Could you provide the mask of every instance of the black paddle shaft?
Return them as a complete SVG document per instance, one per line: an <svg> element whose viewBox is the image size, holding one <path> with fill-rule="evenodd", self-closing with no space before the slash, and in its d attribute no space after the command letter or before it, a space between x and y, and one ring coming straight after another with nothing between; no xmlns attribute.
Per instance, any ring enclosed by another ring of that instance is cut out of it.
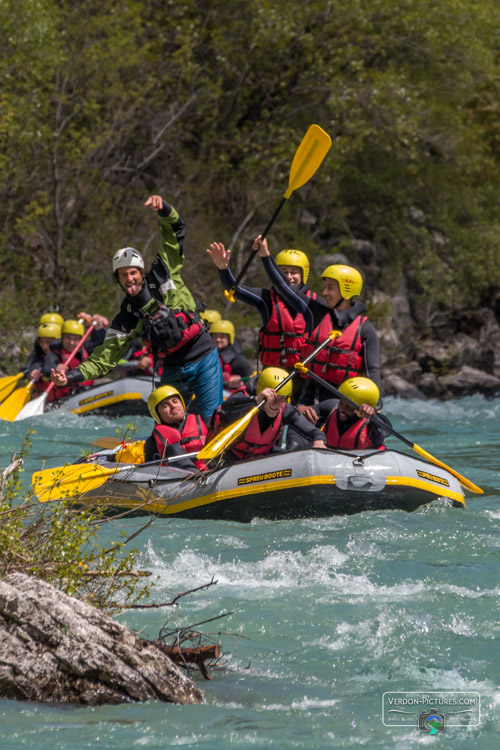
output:
<svg viewBox="0 0 500 750"><path fill-rule="evenodd" d="M301 364L305 366L307 364L313 359L329 344L332 339L329 337L319 345ZM277 391L281 388L296 375L299 370L295 368L284 380L279 383L275 390ZM307 370L307 374L309 374L309 370Z"/></svg>
<svg viewBox="0 0 500 750"><path fill-rule="evenodd" d="M234 292L247 270L258 251L251 250L251 251L246 261L236 279L230 290L232 292ZM260 238L264 240L271 229L283 207L287 199L283 197Z"/></svg>

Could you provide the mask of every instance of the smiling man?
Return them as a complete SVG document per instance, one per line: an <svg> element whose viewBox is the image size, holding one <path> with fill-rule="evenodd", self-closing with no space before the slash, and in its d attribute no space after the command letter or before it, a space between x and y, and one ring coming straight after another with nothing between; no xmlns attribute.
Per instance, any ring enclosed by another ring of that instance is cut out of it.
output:
<svg viewBox="0 0 500 750"><path fill-rule="evenodd" d="M186 414L184 401L179 391L171 386L164 385L153 391L148 400L148 409L156 423L151 436L145 441L144 452L146 462L165 459L175 456L181 456L185 453L199 452L204 445L208 430L206 425L199 415L191 414ZM190 470L200 469L204 470L206 466L204 461L186 459L175 463L176 467Z"/></svg>
<svg viewBox="0 0 500 750"><path fill-rule="evenodd" d="M217 350L199 314L202 306L197 303L182 280L181 272L184 262L183 246L186 227L177 211L158 195L151 195L144 204L158 214L162 231L162 245L147 274L143 255L134 247L123 247L114 253L112 265L114 278L125 294L120 310L106 332L104 343L93 351L91 356L77 368L67 372L64 365L59 365L51 377L57 385L76 384L88 379L104 376L117 364L134 340L140 337L150 342L154 357L161 356L163 363L162 382L178 388L192 412L209 419L222 400L222 375ZM190 404L193 393L197 398Z"/></svg>

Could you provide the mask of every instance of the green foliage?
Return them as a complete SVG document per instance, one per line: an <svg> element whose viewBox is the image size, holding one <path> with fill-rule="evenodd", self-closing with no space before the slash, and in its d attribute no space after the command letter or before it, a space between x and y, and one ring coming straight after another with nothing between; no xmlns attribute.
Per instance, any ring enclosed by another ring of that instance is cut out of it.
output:
<svg viewBox="0 0 500 750"><path fill-rule="evenodd" d="M41 503L30 494L23 492L20 477L22 463L16 463L25 457L31 446L29 432L8 476L0 477L0 578L14 571L21 571L52 583L67 593L110 612L133 606L149 595L153 584L136 581L150 574L136 570L137 550L125 551L126 539L117 542L112 540L107 548L100 545L98 538L99 531L107 522L97 509L77 509L67 502Z"/></svg>
<svg viewBox="0 0 500 750"><path fill-rule="evenodd" d="M159 240L157 226L143 204L149 193L161 192L180 210L188 225L185 278L197 296L216 308L223 304L217 274L203 250L214 238L233 245L233 265L240 265L255 234L261 232L284 191L293 154L310 122L317 122L335 138L333 148L313 180L294 194L270 236L273 247L303 246L317 256L361 239L373 243L376 250L369 274L369 288L393 292L403 274L411 296L426 293L434 308L450 309L480 303L500 282L497 196L500 178L498 29L500 9L496 0L312 0L307 3L279 0L137 1L105 0L5 0L0 5L0 21L5 40L0 55L0 282L0 320L15 338L10 322L10 299L24 300L18 322L27 325L51 304L59 304L67 317L84 308L112 316L120 298L107 270L112 250L125 243L139 246L151 260ZM364 269L362 256L351 250L350 258ZM257 266L248 275L249 284L259 279ZM240 311L244 321L254 322L249 311Z"/></svg>

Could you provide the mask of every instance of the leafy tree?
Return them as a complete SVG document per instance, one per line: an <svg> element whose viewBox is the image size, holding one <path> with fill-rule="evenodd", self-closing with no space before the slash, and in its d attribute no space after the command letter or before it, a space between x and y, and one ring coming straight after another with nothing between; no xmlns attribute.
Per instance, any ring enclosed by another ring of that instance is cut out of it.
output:
<svg viewBox="0 0 500 750"><path fill-rule="evenodd" d="M0 473L0 578L12 572L19 571L53 583L70 595L76 596L110 612L132 607L149 595L153 584L140 581L150 573L136 570L137 550L126 551L125 531L120 542L111 541L105 548L99 542L99 529L107 523L101 512L93 508L79 509L65 501L42 504L28 492L23 491L20 479L23 460L30 448L31 431L29 432L19 454L14 457L11 465Z"/></svg>
<svg viewBox="0 0 500 750"><path fill-rule="evenodd" d="M202 250L215 238L232 244L237 267L253 238L263 228L287 184L292 156L310 122L317 122L335 138L333 148L313 180L294 195L270 237L271 247L301 246L313 256L340 251L365 272L368 291L382 289L392 294L404 276L418 323L424 326L436 309L451 311L485 301L500 282L497 195L499 176L498 106L498 34L500 10L495 0L313 0L306 4L291 0L180 0L176 2L104 0L3 0L0 17L5 39L0 55L0 248L1 260L0 320L10 320L10 299L24 300L18 322L29 323L51 304L59 304L67 317L83 306L111 315L119 300L119 290L110 286L105 268L112 251L122 244L136 244L152 258L158 241L158 231L142 204L149 193L161 192L180 210L188 223L186 280L197 294L213 306L222 306L217 274ZM249 283L265 282L256 263L248 274ZM425 311L417 302L425 291Z"/></svg>

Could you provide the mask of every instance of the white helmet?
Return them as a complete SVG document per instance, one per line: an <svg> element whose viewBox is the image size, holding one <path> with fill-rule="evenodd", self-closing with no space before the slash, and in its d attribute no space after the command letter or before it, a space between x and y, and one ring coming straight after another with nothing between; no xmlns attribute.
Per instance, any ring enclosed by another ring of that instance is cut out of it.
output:
<svg viewBox="0 0 500 750"><path fill-rule="evenodd" d="M141 269L145 268L144 258L139 251L132 247L125 247L120 249L114 254L112 264L114 274L119 268L130 267L136 267Z"/></svg>

